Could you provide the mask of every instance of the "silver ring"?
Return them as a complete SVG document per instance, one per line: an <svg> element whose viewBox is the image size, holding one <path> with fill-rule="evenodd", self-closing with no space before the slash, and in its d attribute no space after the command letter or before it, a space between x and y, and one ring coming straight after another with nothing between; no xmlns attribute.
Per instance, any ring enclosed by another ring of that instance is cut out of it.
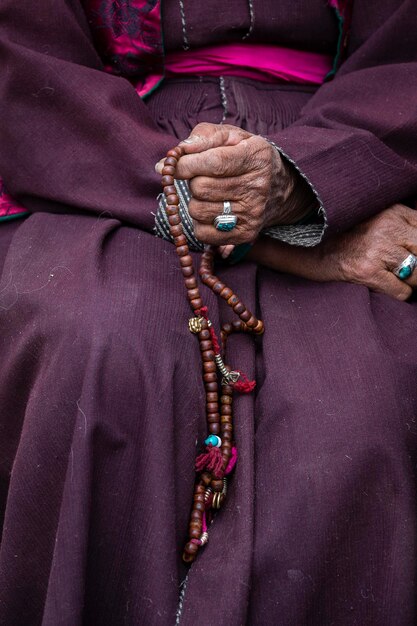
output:
<svg viewBox="0 0 417 626"><path fill-rule="evenodd" d="M417 258L414 254L409 254L404 260L401 264L399 264L396 268L392 270L395 275L401 280L405 280L409 278L412 274L414 270L417 266Z"/></svg>
<svg viewBox="0 0 417 626"><path fill-rule="evenodd" d="M232 207L230 201L223 201L223 213L214 219L214 225L216 229L221 231L228 232L234 229L237 223L237 217L232 212Z"/></svg>

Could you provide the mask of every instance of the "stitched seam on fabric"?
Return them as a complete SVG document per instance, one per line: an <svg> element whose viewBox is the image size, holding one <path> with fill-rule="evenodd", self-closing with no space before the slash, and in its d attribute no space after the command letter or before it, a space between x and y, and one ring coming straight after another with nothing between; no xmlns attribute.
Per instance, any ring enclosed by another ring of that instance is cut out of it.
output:
<svg viewBox="0 0 417 626"><path fill-rule="evenodd" d="M228 104L226 91L224 77L220 76L219 80L221 99L221 101L223 109L223 113L222 118L220 124L224 123L227 117L228 111Z"/></svg>
<svg viewBox="0 0 417 626"><path fill-rule="evenodd" d="M184 602L184 598L190 572L191 568L190 569L182 583L182 588L180 593L178 606L177 608L175 626L179 626L182 615Z"/></svg>
<svg viewBox="0 0 417 626"><path fill-rule="evenodd" d="M179 0L180 10L182 28L183 38L183 49L187 51L190 47L187 35L187 27L186 23L184 5L183 0Z"/></svg>
<svg viewBox="0 0 417 626"><path fill-rule="evenodd" d="M327 215L320 197L317 191L306 175L302 172L294 160L290 157L276 144L268 138L264 137L268 142L290 162L304 179L310 187L314 193L319 203L318 215L323 218L324 222L320 239L317 243L320 243L328 226Z"/></svg>
<svg viewBox="0 0 417 626"><path fill-rule="evenodd" d="M248 38L252 33L254 28L255 18L253 2L253 0L248 0L249 9L250 17L250 24L248 32L242 37L242 41Z"/></svg>

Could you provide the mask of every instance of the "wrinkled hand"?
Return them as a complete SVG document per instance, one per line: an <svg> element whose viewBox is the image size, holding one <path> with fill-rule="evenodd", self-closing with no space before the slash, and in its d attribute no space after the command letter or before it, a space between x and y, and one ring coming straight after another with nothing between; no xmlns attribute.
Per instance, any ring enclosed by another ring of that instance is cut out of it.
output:
<svg viewBox="0 0 417 626"><path fill-rule="evenodd" d="M280 271L290 273L321 282L326 281L345 281L364 285L374 291L384 293L400 300L406 300L417 286L417 269L406 282L399 279L391 272L411 253L417 255L417 211L403 205L396 204L344 234L331 238L314 248L297 248L277 243L266 237L256 243L250 254L251 258L259 263Z"/></svg>
<svg viewBox="0 0 417 626"><path fill-rule="evenodd" d="M306 202L298 201L297 177L281 158L277 150L264 138L247 132L235 126L201 123L196 126L189 137L180 144L185 150L185 155L180 159L177 167L176 178L188 180L192 197L189 207L190 214L193 219L196 238L204 243L217 245L242 243L254 241L263 228L280 223L292 223L302 218L306 208ZM223 212L223 203L226 199L231 202L233 212L239 219L233 231L227 232L217 231L213 224L214 218ZM156 170L161 174L163 159L156 166Z"/></svg>

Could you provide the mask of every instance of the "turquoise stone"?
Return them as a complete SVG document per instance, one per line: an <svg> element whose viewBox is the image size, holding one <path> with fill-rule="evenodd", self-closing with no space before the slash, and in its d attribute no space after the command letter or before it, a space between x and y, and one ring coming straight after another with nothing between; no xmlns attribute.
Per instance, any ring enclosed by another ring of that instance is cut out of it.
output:
<svg viewBox="0 0 417 626"><path fill-rule="evenodd" d="M207 445L211 444L214 447L220 447L221 445L221 438L215 435L209 435L206 439L204 443Z"/></svg>
<svg viewBox="0 0 417 626"><path fill-rule="evenodd" d="M412 271L411 266L408 265L400 269L398 273L401 280L406 280L412 273Z"/></svg>
<svg viewBox="0 0 417 626"><path fill-rule="evenodd" d="M228 232L232 230L235 226L236 225L232 223L228 224L223 224L221 223L217 225L217 229L221 231L226 231Z"/></svg>

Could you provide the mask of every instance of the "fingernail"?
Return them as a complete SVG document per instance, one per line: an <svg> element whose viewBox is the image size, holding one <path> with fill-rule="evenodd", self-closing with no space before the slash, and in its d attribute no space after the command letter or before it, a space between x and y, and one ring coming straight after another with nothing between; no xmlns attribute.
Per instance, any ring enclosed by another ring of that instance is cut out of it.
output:
<svg viewBox="0 0 417 626"><path fill-rule="evenodd" d="M221 252L221 255L223 259L227 259L230 255L232 252L235 246L233 245L225 245Z"/></svg>
<svg viewBox="0 0 417 626"><path fill-rule="evenodd" d="M185 139L180 142L182 144L191 144L196 142L201 139L200 136L196 135L192 135Z"/></svg>
<svg viewBox="0 0 417 626"><path fill-rule="evenodd" d="M163 164L164 164L164 160L163 159L156 163L155 166L155 171L160 174L162 174Z"/></svg>

